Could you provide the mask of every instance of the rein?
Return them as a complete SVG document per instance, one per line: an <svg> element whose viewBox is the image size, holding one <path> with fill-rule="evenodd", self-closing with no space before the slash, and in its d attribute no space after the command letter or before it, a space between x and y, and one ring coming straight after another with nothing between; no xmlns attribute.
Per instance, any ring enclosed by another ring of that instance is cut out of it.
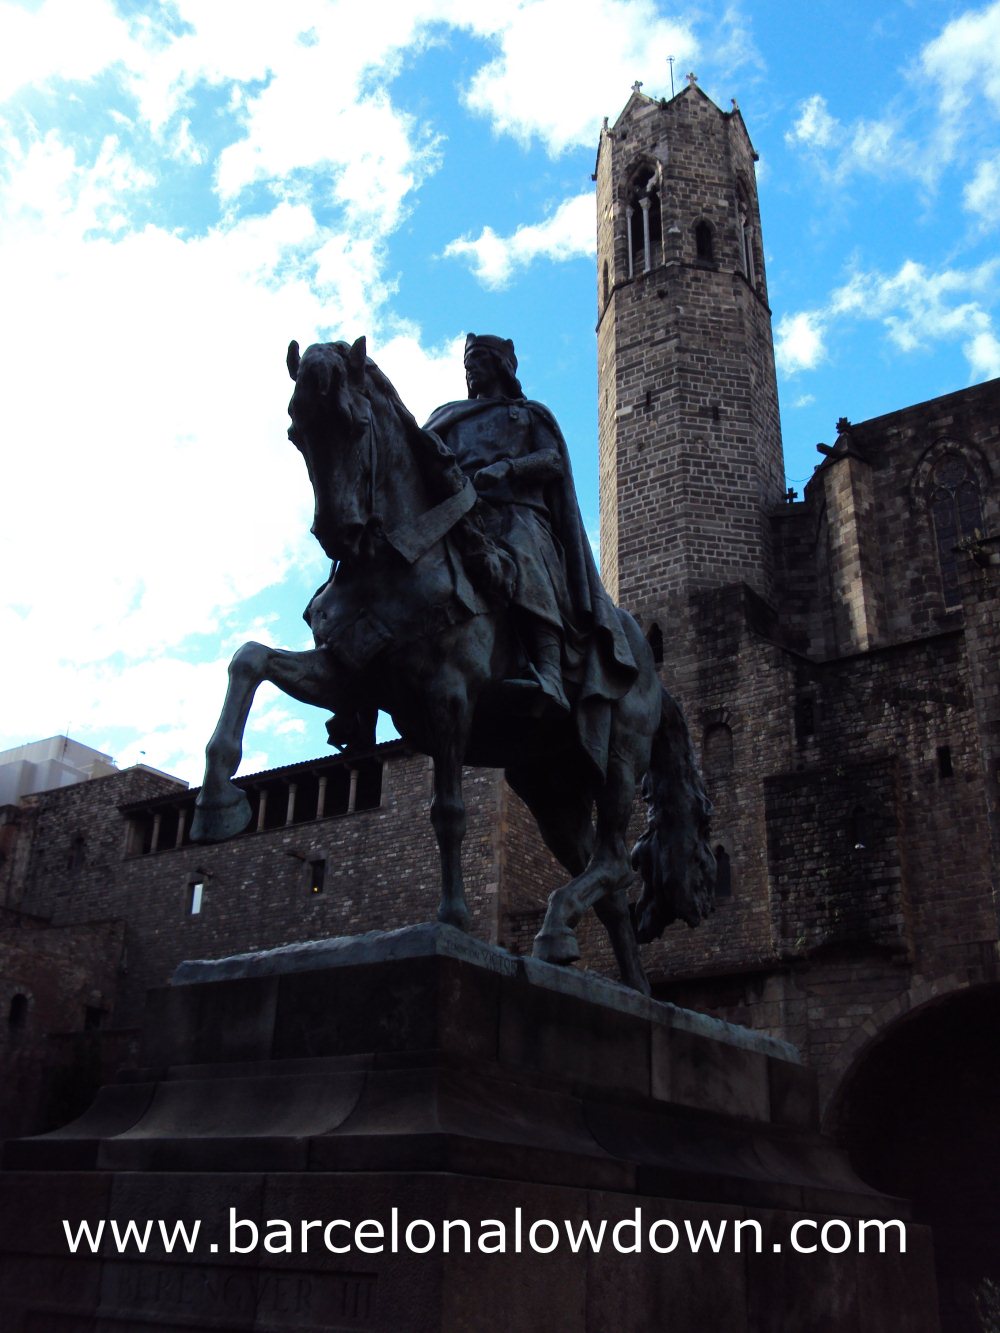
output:
<svg viewBox="0 0 1000 1333"><path fill-rule="evenodd" d="M461 489L416 517L383 532L386 540L411 566L450 531L476 504L479 496L472 482L466 478ZM378 462L377 432L371 402L366 395L367 416L364 425L369 437L369 468L368 500L369 520L375 513L376 482Z"/></svg>

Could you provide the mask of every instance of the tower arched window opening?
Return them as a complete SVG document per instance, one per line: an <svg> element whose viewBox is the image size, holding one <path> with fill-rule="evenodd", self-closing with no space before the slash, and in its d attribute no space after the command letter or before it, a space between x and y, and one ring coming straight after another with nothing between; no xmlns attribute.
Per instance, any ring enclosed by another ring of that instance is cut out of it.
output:
<svg viewBox="0 0 1000 1333"><path fill-rule="evenodd" d="M646 167L636 173L627 194L626 214L628 231L628 277L633 278L638 274L648 272L662 262L662 220L656 169Z"/></svg>

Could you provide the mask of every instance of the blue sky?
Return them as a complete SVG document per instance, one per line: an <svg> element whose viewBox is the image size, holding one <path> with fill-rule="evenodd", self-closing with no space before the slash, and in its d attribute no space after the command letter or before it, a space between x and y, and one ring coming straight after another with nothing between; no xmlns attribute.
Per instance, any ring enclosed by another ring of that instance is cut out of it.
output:
<svg viewBox="0 0 1000 1333"><path fill-rule="evenodd" d="M250 636L287 647L309 646L301 611L326 567L308 532L312 499L301 460L286 440L286 344L360 335L418 417L464 392L460 347L469 329L514 337L527 393L553 407L570 442L585 521L597 536L593 164L601 117L616 118L637 78L651 95L669 95L671 54L678 88L689 69L720 107L737 98L756 148L788 477L801 490L841 414L858 421L999 374L1000 2L972 8L947 2L661 3L657 0L409 0L361 6L336 0L184 0L161 4L106 0L0 0L0 405L6 434L0 632L5 648L0 748L64 731L127 764L141 760L197 782L233 648ZM263 689L247 735L245 771L304 758L323 750L322 716Z"/></svg>

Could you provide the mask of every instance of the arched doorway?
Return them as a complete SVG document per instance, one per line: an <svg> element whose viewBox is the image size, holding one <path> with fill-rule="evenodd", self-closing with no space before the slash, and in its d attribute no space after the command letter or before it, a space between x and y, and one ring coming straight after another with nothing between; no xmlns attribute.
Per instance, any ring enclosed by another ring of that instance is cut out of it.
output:
<svg viewBox="0 0 1000 1333"><path fill-rule="evenodd" d="M1000 985L966 989L927 1003L895 1021L860 1054L841 1085L828 1123L847 1150L859 1175L877 1189L912 1200L916 1219L932 1226L943 1331L947 1333L996 1333L1000 1328Z"/></svg>

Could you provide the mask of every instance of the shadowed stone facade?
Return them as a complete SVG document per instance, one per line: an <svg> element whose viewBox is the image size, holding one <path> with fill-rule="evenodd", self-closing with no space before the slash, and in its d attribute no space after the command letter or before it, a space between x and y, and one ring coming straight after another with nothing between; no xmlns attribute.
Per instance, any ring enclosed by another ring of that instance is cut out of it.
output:
<svg viewBox="0 0 1000 1333"><path fill-rule="evenodd" d="M987 383L854 425L844 419L799 502L785 499L770 328L750 142L737 109L725 114L692 86L666 104L634 93L617 123L602 132L598 161L598 330L603 574L661 654L663 679L678 695L694 733L713 804L713 846L723 868L716 915L696 933L677 926L644 953L656 995L792 1040L818 1072L826 1125L847 1143L871 1184L918 1199L918 1215L936 1226L943 1322L950 1329L979 1329L975 1301L985 1277L1000 1282L1000 1166L991 1117L1000 1105L997 883L1000 864L1000 381ZM659 213L639 244L634 211Z"/></svg>

